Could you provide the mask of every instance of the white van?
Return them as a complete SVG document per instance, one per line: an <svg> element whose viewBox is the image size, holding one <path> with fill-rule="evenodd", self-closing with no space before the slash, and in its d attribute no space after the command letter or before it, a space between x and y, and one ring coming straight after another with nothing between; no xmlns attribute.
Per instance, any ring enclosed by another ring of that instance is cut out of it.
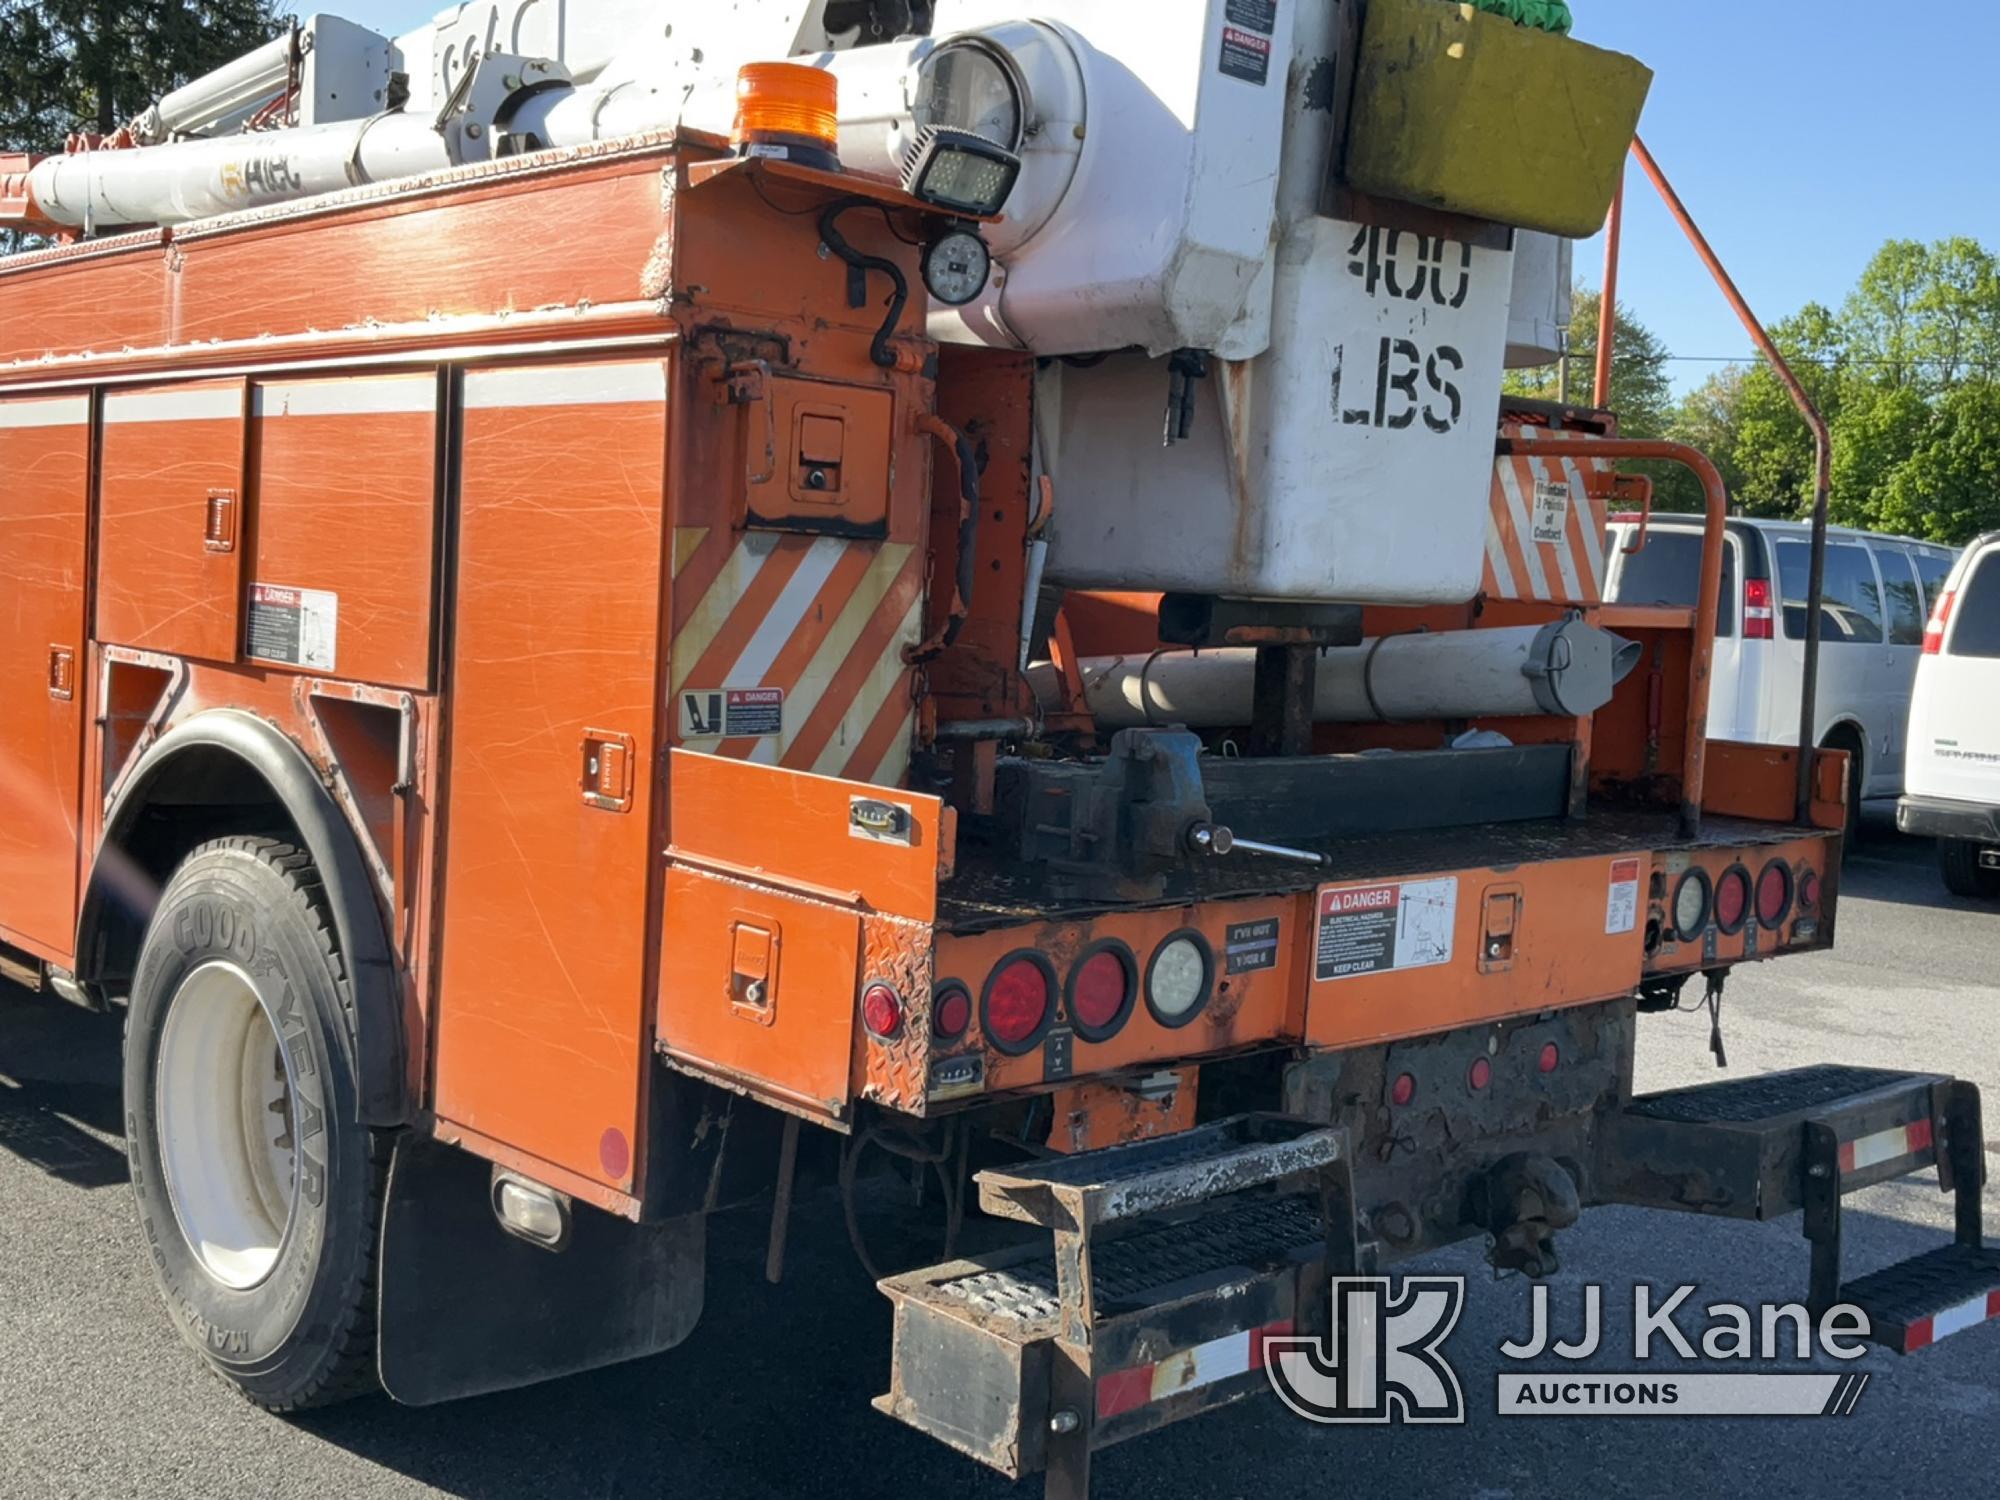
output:
<svg viewBox="0 0 2000 1500"><path fill-rule="evenodd" d="M1822 651L1814 733L1820 746L1847 749L1858 771L1849 787L1857 814L1861 798L1894 798L1902 792L1909 703L1928 617L1954 564L1955 552L1938 544L1829 527L1822 613ZM1710 737L1754 743L1797 744L1812 530L1802 523L1736 517L1729 521L1710 708ZM1697 590L1703 531L1700 517L1654 514L1644 549L1630 553L1640 530L1638 516L1618 516L1609 525L1608 602L1692 606Z"/></svg>
<svg viewBox="0 0 2000 1500"><path fill-rule="evenodd" d="M2000 896L2000 531L1974 541L1955 568L1934 611L1926 633L1910 716L1907 790L1898 807L1898 826L1906 833L1937 838L1944 882L1955 895L1992 899Z"/></svg>

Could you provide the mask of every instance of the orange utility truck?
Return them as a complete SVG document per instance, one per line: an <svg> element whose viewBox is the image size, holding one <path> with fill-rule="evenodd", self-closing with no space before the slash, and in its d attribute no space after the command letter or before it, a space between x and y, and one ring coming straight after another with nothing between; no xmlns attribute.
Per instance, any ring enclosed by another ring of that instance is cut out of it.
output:
<svg viewBox="0 0 2000 1500"><path fill-rule="evenodd" d="M800 1172L827 1158L852 1209L884 1162L925 1174L949 1235L975 1204L1001 1251L883 1274L896 1351L881 1410L1004 1472L1082 1494L1092 1451L1260 1391L1269 1336L1325 1331L1330 1283L1478 1237L1496 1268L1552 1274L1559 1231L1602 1202L1760 1220L1804 1209L1813 1307L1859 1303L1882 1342L1915 1348L2000 1284L1978 1217L1984 1160L1976 1089L1934 1075L1831 1067L1634 1098L1633 1046L1645 1013L1706 1005L1721 1061L1723 979L1735 965L1827 949L1836 932L1845 757L1709 741L1704 732L1728 500L1699 453L1620 438L1613 413L1503 399L1502 371L1562 349L1570 242L1603 222L1651 76L1636 62L1444 0L1338 0L674 6L487 2L395 39L318 16L85 149L4 163L0 214L43 242L0 263L0 933L12 971L126 1019L125 1120L135 1198L167 1314L208 1364L280 1411L374 1389L428 1403L668 1350L700 1316L709 1214L763 1203L779 1268ZM1605 603L1605 510L1649 500L1636 459L1689 466L1708 496L1700 603L1690 610ZM1956 1243L1858 1282L1840 1264L1840 1195L1934 1165L1959 1202Z"/></svg>

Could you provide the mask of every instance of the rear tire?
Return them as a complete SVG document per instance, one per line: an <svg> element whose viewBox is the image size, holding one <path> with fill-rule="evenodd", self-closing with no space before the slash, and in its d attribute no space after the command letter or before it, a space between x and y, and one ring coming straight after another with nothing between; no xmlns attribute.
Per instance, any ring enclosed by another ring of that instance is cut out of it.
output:
<svg viewBox="0 0 2000 1500"><path fill-rule="evenodd" d="M1938 845L1940 871L1946 888L1954 895L1970 899L1987 900L2000 899L2000 871L1984 867L1978 862L1983 845L1966 840L1940 839Z"/></svg>
<svg viewBox="0 0 2000 1500"><path fill-rule="evenodd" d="M351 1030L343 997L343 965L321 881L309 855L277 839L238 836L200 846L174 871L149 926L132 982L125 1054L126 1130L133 1188L157 1283L174 1325L212 1368L259 1405L282 1412L362 1394L374 1387L374 1265L388 1142L359 1123Z"/></svg>
<svg viewBox="0 0 2000 1500"><path fill-rule="evenodd" d="M1843 856L1852 853L1863 840L1862 806L1865 769L1863 748L1858 735L1851 730L1842 728L1826 736L1822 748L1847 752L1849 759L1846 820L1843 829Z"/></svg>

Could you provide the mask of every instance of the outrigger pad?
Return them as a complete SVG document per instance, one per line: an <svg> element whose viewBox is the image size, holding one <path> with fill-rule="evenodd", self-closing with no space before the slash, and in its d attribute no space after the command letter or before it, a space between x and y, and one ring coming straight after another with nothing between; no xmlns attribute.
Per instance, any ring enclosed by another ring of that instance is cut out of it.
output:
<svg viewBox="0 0 2000 1500"><path fill-rule="evenodd" d="M519 1387L663 1352L691 1334L703 1307L706 1225L700 1214L639 1226L580 1203L572 1206L571 1236L559 1252L541 1249L502 1230L490 1205L491 1164L432 1138L406 1134L395 1147L383 1214L379 1265L378 1362L383 1387L400 1403L425 1405Z"/></svg>

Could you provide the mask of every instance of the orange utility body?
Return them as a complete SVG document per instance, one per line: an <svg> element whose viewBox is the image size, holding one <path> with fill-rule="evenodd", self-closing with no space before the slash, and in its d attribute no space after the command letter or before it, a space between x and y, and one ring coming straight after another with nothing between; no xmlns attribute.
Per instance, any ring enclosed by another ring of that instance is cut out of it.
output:
<svg viewBox="0 0 2000 1500"><path fill-rule="evenodd" d="M652 1092L689 1074L843 1132L865 1107L930 1118L996 1099L1050 1098L1042 1139L1064 1151L1186 1128L1195 1119L1196 1063L1277 1049L1349 1049L1619 1000L1648 982L1831 942L1843 765L1820 757L1812 828L1792 824L1794 754L1704 741L1712 611L1605 606L1601 521L1620 489L1614 428L1602 414L1522 408L1503 422L1484 594L1461 608L1367 611L1369 636L1555 622L1571 610L1642 645L1642 664L1591 718L1319 726L1319 754L1419 748L1472 728L1571 749L1567 824L1542 842L1461 834L1354 840L1318 877L1294 871L1116 904L1062 900L1004 870L967 829L994 812L995 721L1101 750L1076 674L1080 658L1163 649L1148 595L1071 596L1049 629L1069 705L1043 714L1018 664L1027 545L1062 496L1031 477L1031 358L927 343L919 291L874 357L887 283L824 253L818 216L851 197L842 233L920 288L916 247L935 214L893 188L777 162L735 160L716 139L686 134L546 153L255 213L33 253L0 264L0 497L10 522L0 719L10 817L0 835L0 940L111 995L120 990L105 911L161 875L110 828L153 764L211 715L232 711L276 728L310 764L356 838L390 946L396 1037L371 1044L398 1059L401 1118L561 1192L633 1219L645 1216ZM1782 860L1795 897L1779 925L1681 937L1667 903L1686 870L1759 872ZM985 1016L997 970L1027 954L1055 993L1030 1045L1005 1045ZM1528 485L1562 470L1585 503L1560 541L1516 536L1504 498L1506 470ZM1208 960L1207 993L1192 1016L1165 1016L1143 991L1162 946L1190 934ZM1078 1027L1072 988L1081 960L1108 951L1127 971L1126 1011L1112 1028ZM1424 907L1435 944L1416 959L1371 948L1380 912ZM978 515L960 501L958 436L978 452ZM884 988L896 1005L886 1032L871 1025L863 997ZM1715 492L1707 595L1713 602L1721 532Z"/></svg>

